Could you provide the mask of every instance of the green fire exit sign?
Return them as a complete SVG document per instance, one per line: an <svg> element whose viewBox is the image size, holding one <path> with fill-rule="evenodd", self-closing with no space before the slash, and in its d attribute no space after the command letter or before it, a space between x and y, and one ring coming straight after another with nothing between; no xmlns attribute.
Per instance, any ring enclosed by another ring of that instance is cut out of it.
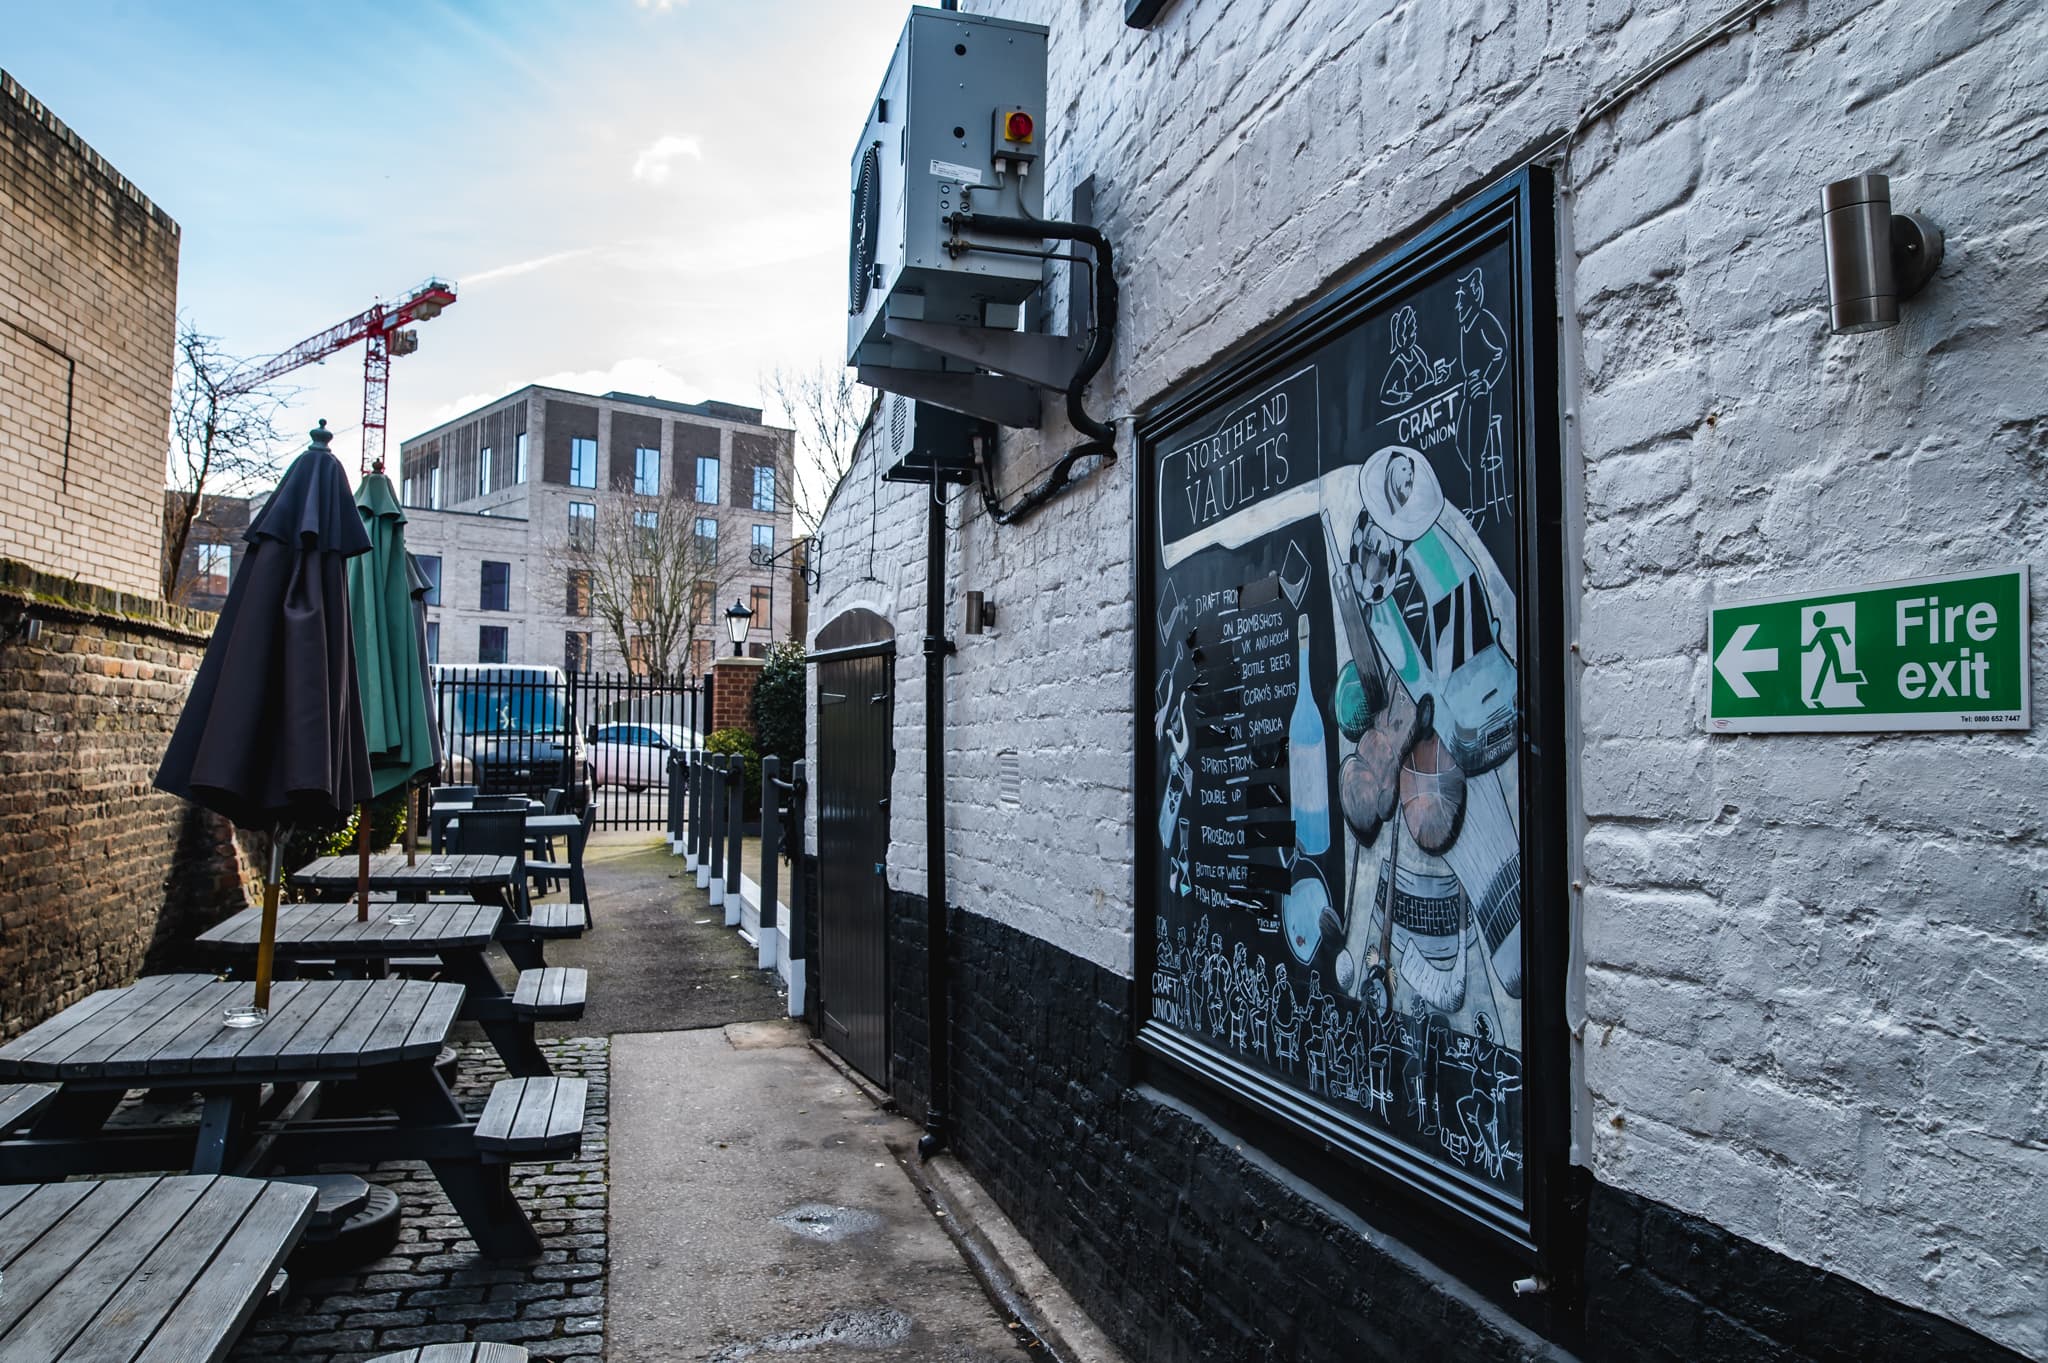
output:
<svg viewBox="0 0 2048 1363"><path fill-rule="evenodd" d="M1718 732L2026 729L2030 726L2028 571L2020 567L1989 572L1932 577L1810 594L1781 596L1712 608L1709 637L1712 671L1708 729Z"/></svg>

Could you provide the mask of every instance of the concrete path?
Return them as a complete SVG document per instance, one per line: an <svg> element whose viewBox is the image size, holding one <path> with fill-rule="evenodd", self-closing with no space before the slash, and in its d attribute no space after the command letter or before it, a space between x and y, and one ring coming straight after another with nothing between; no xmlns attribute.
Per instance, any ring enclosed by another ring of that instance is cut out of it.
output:
<svg viewBox="0 0 2048 1363"><path fill-rule="evenodd" d="M543 1036L607 1036L619 1033L683 1030L786 1015L787 1004L775 978L756 969L755 952L732 931L683 871L684 859L670 856L658 832L622 832L594 834L586 850L585 870L596 917L596 929L580 939L547 944L547 964L589 969L589 1001L581 1019L539 1025ZM558 891L541 902L565 901L566 891Z"/></svg>
<svg viewBox="0 0 2048 1363"><path fill-rule="evenodd" d="M918 1195L890 1146L909 1147L917 1135L911 1123L881 1111L810 1048L801 1025L770 1021L694 1031L614 1036L612 1049L610 1281L607 1338L609 1363L739 1363L750 1359L834 1363L886 1359L917 1363L1020 1363L1029 1358Z"/></svg>

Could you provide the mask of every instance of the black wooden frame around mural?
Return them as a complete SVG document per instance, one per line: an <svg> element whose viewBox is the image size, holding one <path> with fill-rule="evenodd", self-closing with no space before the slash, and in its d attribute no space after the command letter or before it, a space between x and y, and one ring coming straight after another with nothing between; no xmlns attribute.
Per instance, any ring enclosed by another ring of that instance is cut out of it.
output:
<svg viewBox="0 0 2048 1363"><path fill-rule="evenodd" d="M1567 775L1563 748L1565 683L1562 438L1559 417L1555 205L1549 172L1532 165L1470 197L1259 342L1141 413L1137 431L1139 458L1135 552L1139 614L1134 682L1136 809L1159 808L1159 741L1150 722L1160 647L1155 621L1157 593L1159 438L1231 407L1356 327L1399 294L1467 257L1509 242L1513 267L1511 339L1520 401L1512 415L1520 442L1518 567L1520 733L1518 802L1522 872L1523 1182L1518 1201L1453 1175L1320 1098L1152 1017L1151 979L1159 956L1153 921L1167 861L1141 816L1136 844L1134 1016L1139 1076L1178 1094L1216 1094L1226 1117L1247 1113L1271 1121L1286 1144L1328 1160L1337 1180L1410 1209L1450 1211L1506 1257L1538 1264L1568 1256L1575 1241L1567 1200L1571 1072L1564 1014L1570 923L1565 837Z"/></svg>

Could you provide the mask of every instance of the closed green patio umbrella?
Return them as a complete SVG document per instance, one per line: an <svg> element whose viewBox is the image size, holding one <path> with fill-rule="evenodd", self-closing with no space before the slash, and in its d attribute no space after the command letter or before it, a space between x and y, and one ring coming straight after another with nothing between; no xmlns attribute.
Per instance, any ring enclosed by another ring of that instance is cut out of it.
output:
<svg viewBox="0 0 2048 1363"><path fill-rule="evenodd" d="M414 610L412 570L405 544L406 514L381 467L362 478L354 499L370 544L370 551L348 562L348 585L359 687L371 770L371 797L380 797L432 775L436 766L436 745ZM367 884L367 800L359 815L359 847ZM359 898L359 916L367 918L367 893Z"/></svg>

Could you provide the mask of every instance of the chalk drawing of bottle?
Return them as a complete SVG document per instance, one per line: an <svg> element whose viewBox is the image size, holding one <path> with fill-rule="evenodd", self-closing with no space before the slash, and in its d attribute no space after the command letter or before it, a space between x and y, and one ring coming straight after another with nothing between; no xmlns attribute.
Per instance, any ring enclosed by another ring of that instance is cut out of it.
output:
<svg viewBox="0 0 2048 1363"><path fill-rule="evenodd" d="M1297 849L1302 855L1315 856L1328 851L1330 840L1327 725L1313 697L1310 678L1310 618L1303 614L1298 623L1298 676L1297 693L1289 730L1289 783Z"/></svg>

